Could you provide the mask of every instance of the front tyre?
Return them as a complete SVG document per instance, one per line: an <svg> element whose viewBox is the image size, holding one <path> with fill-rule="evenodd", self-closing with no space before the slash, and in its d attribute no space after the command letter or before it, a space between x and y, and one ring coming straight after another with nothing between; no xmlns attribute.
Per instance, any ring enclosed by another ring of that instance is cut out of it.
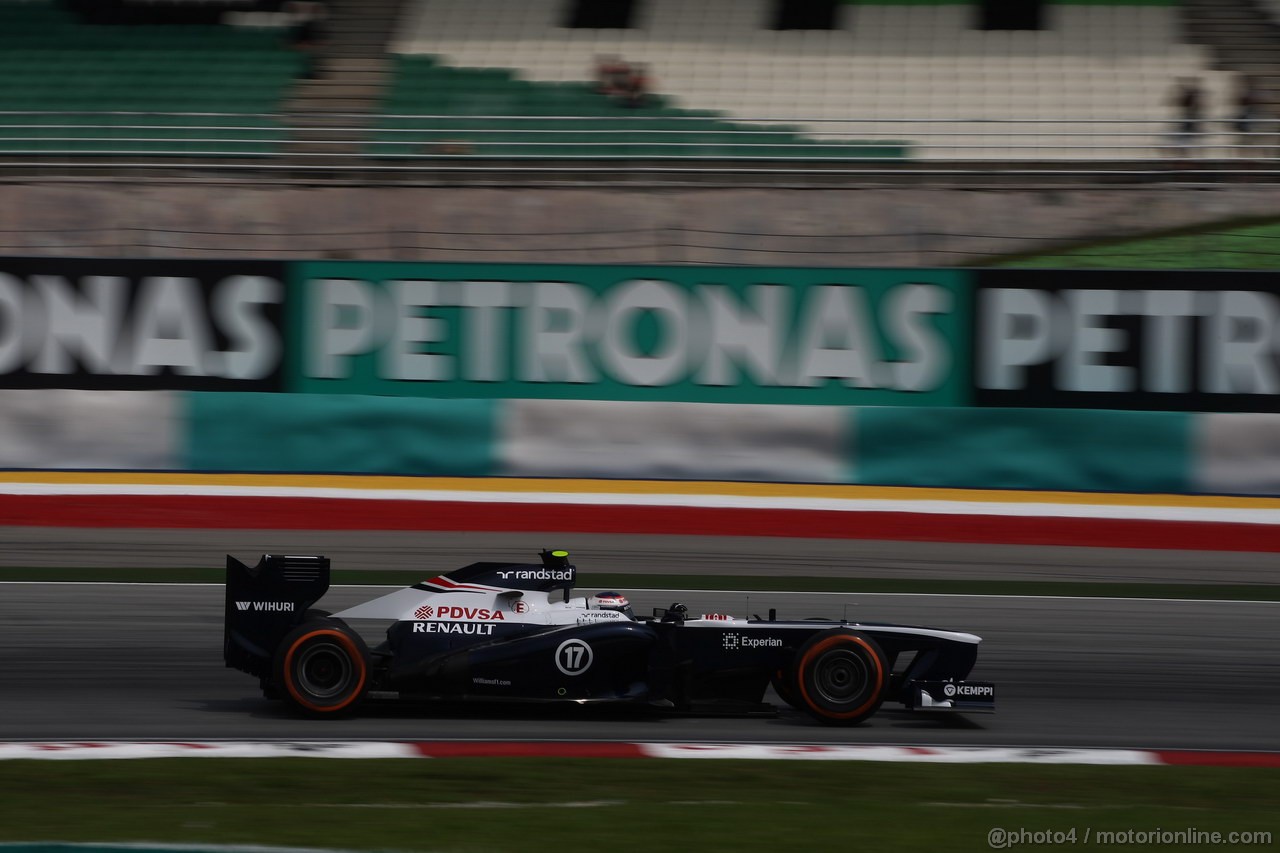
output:
<svg viewBox="0 0 1280 853"><path fill-rule="evenodd" d="M799 649L794 667L798 706L820 722L830 725L851 725L861 722L876 712L884 700L888 683L889 667L884 653L873 639L860 633L845 629L836 629L815 635Z"/></svg>
<svg viewBox="0 0 1280 853"><path fill-rule="evenodd" d="M307 621L286 635L277 650L274 662L274 683L279 689L280 698L305 715L319 717L338 716L352 711L366 695L369 685L369 652L362 638L341 621L329 618Z"/></svg>

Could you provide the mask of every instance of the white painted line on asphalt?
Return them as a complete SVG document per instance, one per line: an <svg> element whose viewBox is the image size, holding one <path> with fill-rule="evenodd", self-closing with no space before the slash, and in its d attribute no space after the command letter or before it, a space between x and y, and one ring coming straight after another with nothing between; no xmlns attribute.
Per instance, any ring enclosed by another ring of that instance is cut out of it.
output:
<svg viewBox="0 0 1280 853"><path fill-rule="evenodd" d="M1047 749L972 747L897 747L874 745L830 745L797 747L786 745L752 744L716 744L652 743L641 745L647 756L657 758L713 759L819 760L824 761L872 761L902 763L1004 763L1134 765L1161 764L1157 754L1141 750L1103 749Z"/></svg>
<svg viewBox="0 0 1280 853"><path fill-rule="evenodd" d="M992 593L881 593L835 592L828 590L798 590L744 589L661 589L630 587L628 593L677 593L722 594L726 596L856 596L863 598L882 596L888 598L1017 598L1048 599L1052 601L1146 601L1212 603L1216 605L1280 605L1280 601L1252 598L1145 598L1141 596L1036 596L1032 594ZM1073 583L1073 581L1047 581L1029 580L1024 583Z"/></svg>
<svg viewBox="0 0 1280 853"><path fill-rule="evenodd" d="M62 586L130 586L145 587L154 586L177 587L198 586L223 587L222 583L204 582L187 582L147 581L141 582L113 581L51 580L47 581L41 580L30 581L24 580L0 580L0 585L39 585Z"/></svg>
<svg viewBox="0 0 1280 853"><path fill-rule="evenodd" d="M406 809L469 810L511 810L548 808L555 809L574 809L608 807L624 805L626 801L616 800L593 800L589 801L543 802L475 801L418 803L315 803L276 805L272 808L373 809L401 810Z"/></svg>
<svg viewBox="0 0 1280 853"><path fill-rule="evenodd" d="M1280 600L1246 599L1212 599L1151 597L1040 595L1031 594L925 593L754 590L654 588L634 587L627 590L633 594L647 594L654 593L758 596L817 595L825 596L962 599L1012 599L1080 601L1149 602L1207 604L1244 604L1279 605ZM129 582L107 581L28 581L0 580L0 585L92 586L165 587L207 587L222 588L224 584L213 582ZM390 584L340 584L330 586L331 590L351 589L392 590L409 588ZM578 589L591 589L594 587L582 587Z"/></svg>
<svg viewBox="0 0 1280 853"><path fill-rule="evenodd" d="M419 752L406 743L381 741L297 741L285 742L201 741L168 743L103 741L99 742L11 742L0 744L0 760L25 759L68 760L121 760L184 757L212 757L235 758L262 757L306 757L354 759L418 757Z"/></svg>
<svg viewBox="0 0 1280 853"><path fill-rule="evenodd" d="M271 847L259 844L183 844L166 841L0 841L0 850L16 848L57 847L86 848L98 853L102 850L157 850L161 853L168 853L172 850L191 850L196 853L356 853L331 848L311 847Z"/></svg>
<svg viewBox="0 0 1280 853"><path fill-rule="evenodd" d="M838 744L807 745L751 743L597 742L542 742L542 756L577 756L584 744L601 744L611 748L600 755L676 759L849 761L942 764L1011 764L1129 766L1243 766L1280 767L1280 753L1257 752L1152 750L1140 749L854 745ZM262 758L283 757L350 758L441 758L523 756L534 741L455 741L415 742L370 741L294 742L207 741L176 743L103 741L97 742L0 742L0 760L25 759L77 760L86 759L136 759L182 757ZM475 745L480 750L469 755L458 746ZM484 807L501 807L501 803L486 803Z"/></svg>

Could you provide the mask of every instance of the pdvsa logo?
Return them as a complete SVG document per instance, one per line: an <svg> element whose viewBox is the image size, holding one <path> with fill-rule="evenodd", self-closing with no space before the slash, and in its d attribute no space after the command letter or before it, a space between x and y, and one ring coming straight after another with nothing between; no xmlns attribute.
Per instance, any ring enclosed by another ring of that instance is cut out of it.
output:
<svg viewBox="0 0 1280 853"><path fill-rule="evenodd" d="M425 605L420 607L415 611L414 615L416 619L429 619L433 617L434 609L431 605Z"/></svg>
<svg viewBox="0 0 1280 853"><path fill-rule="evenodd" d="M485 608L477 608L461 606L438 606L433 617L430 612L431 606L423 606L417 613L424 610L429 611L424 615L417 616L421 619L429 619L433 618L443 620L492 621L505 621L505 616L501 610L492 610Z"/></svg>

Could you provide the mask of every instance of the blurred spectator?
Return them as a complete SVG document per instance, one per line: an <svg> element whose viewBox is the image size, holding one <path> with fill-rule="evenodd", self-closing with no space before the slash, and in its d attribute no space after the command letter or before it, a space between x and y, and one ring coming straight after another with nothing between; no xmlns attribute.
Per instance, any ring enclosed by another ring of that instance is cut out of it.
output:
<svg viewBox="0 0 1280 853"><path fill-rule="evenodd" d="M1178 114L1178 126L1175 136L1175 151L1177 156L1184 157L1189 152L1194 154L1199 144L1204 96L1198 79L1193 77L1184 77L1179 79L1172 98L1172 103Z"/></svg>
<svg viewBox="0 0 1280 853"><path fill-rule="evenodd" d="M630 75L630 70L626 63L619 57L615 55L599 55L596 60L597 93L611 97L615 97L621 94Z"/></svg>
<svg viewBox="0 0 1280 853"><path fill-rule="evenodd" d="M286 7L292 19L291 40L294 46L303 48L320 44L325 40L324 24L327 18L327 9L324 3L317 0L291 0Z"/></svg>
<svg viewBox="0 0 1280 853"><path fill-rule="evenodd" d="M635 108L643 106L647 100L651 83L647 71L647 65L637 64L632 66L627 76L622 94L622 101L628 107Z"/></svg>
<svg viewBox="0 0 1280 853"><path fill-rule="evenodd" d="M1234 130L1237 135L1237 145L1242 146L1244 155L1248 157L1251 152L1252 134L1254 130L1254 120L1258 117L1257 113L1260 100L1255 81L1250 75L1241 75L1237 82L1237 89L1235 101Z"/></svg>
<svg viewBox="0 0 1280 853"><path fill-rule="evenodd" d="M292 47L304 54L303 76L310 80L318 77L318 64L317 51L326 39L325 24L328 15L325 3L314 0L291 0L285 8L291 19L290 42Z"/></svg>

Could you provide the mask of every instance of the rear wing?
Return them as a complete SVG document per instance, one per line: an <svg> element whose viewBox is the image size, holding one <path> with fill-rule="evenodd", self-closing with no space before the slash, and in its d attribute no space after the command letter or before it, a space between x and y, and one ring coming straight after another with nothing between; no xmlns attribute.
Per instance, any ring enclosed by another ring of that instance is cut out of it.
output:
<svg viewBox="0 0 1280 853"><path fill-rule="evenodd" d="M265 678L269 676L276 647L289 631L304 620L306 611L327 592L330 584L330 560L324 556L263 555L256 566L249 567L228 554L226 564L224 628L224 659L226 666Z"/></svg>

